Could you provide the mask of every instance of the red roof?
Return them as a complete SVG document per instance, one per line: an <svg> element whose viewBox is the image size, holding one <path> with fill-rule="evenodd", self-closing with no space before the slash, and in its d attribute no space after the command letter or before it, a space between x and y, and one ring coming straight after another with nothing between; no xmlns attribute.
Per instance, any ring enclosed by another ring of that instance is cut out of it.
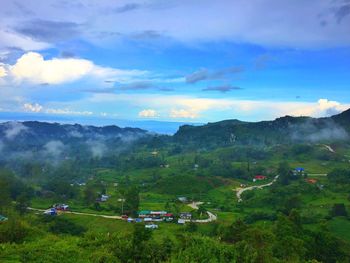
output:
<svg viewBox="0 0 350 263"><path fill-rule="evenodd" d="M262 175L257 175L253 178L258 179L266 179L266 176Z"/></svg>
<svg viewBox="0 0 350 263"><path fill-rule="evenodd" d="M168 213L163 216L168 217L172 217L174 215L170 213Z"/></svg>

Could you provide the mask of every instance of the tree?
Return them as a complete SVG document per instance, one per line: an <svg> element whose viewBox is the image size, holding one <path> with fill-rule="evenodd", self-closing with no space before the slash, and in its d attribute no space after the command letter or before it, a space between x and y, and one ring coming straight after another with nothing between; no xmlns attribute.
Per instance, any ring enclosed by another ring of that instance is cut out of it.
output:
<svg viewBox="0 0 350 263"><path fill-rule="evenodd" d="M340 203L338 204L334 204L330 213L332 217L341 216L345 216L346 218L347 214L346 208L344 204L345 203Z"/></svg>
<svg viewBox="0 0 350 263"><path fill-rule="evenodd" d="M140 199L139 196L139 190L137 187L133 186L129 188L128 188L125 193L125 202L124 207L125 211L129 214L136 215L138 211Z"/></svg>
<svg viewBox="0 0 350 263"><path fill-rule="evenodd" d="M281 184L285 185L289 184L290 178L291 180L292 173L291 169L288 163L286 162L281 162L279 165L278 172Z"/></svg>
<svg viewBox="0 0 350 263"><path fill-rule="evenodd" d="M87 184L83 192L83 198L85 202L87 205L91 205L91 204L95 203L97 196L97 194L95 190L93 185L91 184Z"/></svg>

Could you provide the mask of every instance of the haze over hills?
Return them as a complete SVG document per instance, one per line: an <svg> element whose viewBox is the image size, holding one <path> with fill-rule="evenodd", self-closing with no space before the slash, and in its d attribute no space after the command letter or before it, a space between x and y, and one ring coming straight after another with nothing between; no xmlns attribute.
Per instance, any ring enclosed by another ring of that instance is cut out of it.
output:
<svg viewBox="0 0 350 263"><path fill-rule="evenodd" d="M350 109L337 115L330 117L321 118L301 117L295 117L287 116L275 119L274 121L248 122L244 122L237 120L227 120L219 122L211 123L201 126L196 127L187 125L180 127L179 131L174 136L176 141L182 143L191 143L200 146L220 146L236 144L247 145L269 145L279 143L292 143L309 142L313 143L323 141L339 141L349 139L350 123Z"/></svg>
<svg viewBox="0 0 350 263"><path fill-rule="evenodd" d="M234 145L244 145L265 146L279 144L302 143L312 143L342 141L349 139L350 125L350 109L332 117L318 118L285 116L272 121L250 122L235 120L225 120L200 126L184 125L172 136L162 136L137 128L123 128L113 125L100 127L79 125L40 122L36 121L16 122L8 122L0 124L0 148L3 158L20 157L26 158L43 157L58 159L68 158L69 156L92 157L101 157L110 153L114 154L135 144L142 145L148 145L154 138L161 141L160 147L169 144L176 144L184 148L189 147L209 149L218 147Z"/></svg>

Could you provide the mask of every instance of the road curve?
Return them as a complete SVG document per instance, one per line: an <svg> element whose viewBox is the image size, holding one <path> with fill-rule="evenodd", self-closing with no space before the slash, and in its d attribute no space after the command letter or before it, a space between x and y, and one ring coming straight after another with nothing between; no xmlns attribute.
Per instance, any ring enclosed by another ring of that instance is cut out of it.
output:
<svg viewBox="0 0 350 263"><path fill-rule="evenodd" d="M207 211L206 212L209 218L205 219L195 219L197 220L186 219L185 222L203 223L209 223L217 220L217 216L211 212ZM198 206L204 203L202 202L193 202L187 205L193 209L198 210L199 208Z"/></svg>
<svg viewBox="0 0 350 263"><path fill-rule="evenodd" d="M240 188L234 189L238 192L236 192L236 196L238 200L238 202L242 202L243 201L241 197L242 193L249 190L257 189L261 189L265 187L270 186L278 179L279 175L278 175L276 176L275 176L273 180L270 182L266 184L262 185L246 187L247 188Z"/></svg>

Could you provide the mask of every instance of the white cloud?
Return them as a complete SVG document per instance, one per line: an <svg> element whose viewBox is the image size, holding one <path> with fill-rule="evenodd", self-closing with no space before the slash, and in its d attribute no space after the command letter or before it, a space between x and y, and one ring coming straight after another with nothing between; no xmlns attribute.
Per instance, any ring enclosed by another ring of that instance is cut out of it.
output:
<svg viewBox="0 0 350 263"><path fill-rule="evenodd" d="M29 103L25 103L23 106L26 111L35 112L40 112L43 108L43 106L39 105L41 104L35 103L33 104Z"/></svg>
<svg viewBox="0 0 350 263"><path fill-rule="evenodd" d="M44 145L44 149L45 153L51 155L55 157L57 157L62 154L65 148L65 146L61 141L57 140L53 140L51 141L50 141Z"/></svg>
<svg viewBox="0 0 350 263"><path fill-rule="evenodd" d="M202 121L216 121L226 119L238 118L244 120L254 120L272 119L286 115L319 117L332 115L350 108L350 104L343 103L321 99L315 102L297 101L283 101L261 100L249 100L225 98L198 98L189 96L150 94L95 94L85 102L108 107L116 104L127 105L135 107L151 108L160 113L168 113L169 118L178 118L199 119ZM163 118L167 115L162 114Z"/></svg>
<svg viewBox="0 0 350 263"><path fill-rule="evenodd" d="M5 131L5 137L10 140L14 139L17 136L21 133L27 131L28 129L28 127L24 126L22 123L18 122L10 122L9 124L8 122L7 129Z"/></svg>
<svg viewBox="0 0 350 263"><path fill-rule="evenodd" d="M174 118L178 118L189 119L187 118L193 119L198 117L198 113L192 110L178 109L172 109L170 112L169 117Z"/></svg>
<svg viewBox="0 0 350 263"><path fill-rule="evenodd" d="M45 60L41 54L34 52L28 52L20 57L14 65L7 65L9 71L15 82L20 83L24 81L36 84L58 84L75 81L85 77L95 78L103 80L107 78L122 82L129 81L134 78L146 75L147 71L131 70L124 70L98 66L91 61L85 59L71 58L54 58Z"/></svg>
<svg viewBox="0 0 350 263"><path fill-rule="evenodd" d="M49 114L67 115L84 115L86 116L93 115L93 112L89 111L76 111L65 108L66 109L52 109L50 108L45 111L45 112Z"/></svg>
<svg viewBox="0 0 350 263"><path fill-rule="evenodd" d="M75 59L71 58L65 59L59 59L55 58L51 60L46 60L38 53L30 52L25 54L17 60L16 64L11 67L11 72L16 79L20 81L25 80L35 83L40 83L57 84L71 81L76 80L92 72L94 66L92 62L82 59Z"/></svg>
<svg viewBox="0 0 350 263"><path fill-rule="evenodd" d="M149 118L158 116L158 115L157 111L156 111L152 109L147 109L140 111L138 114L139 117Z"/></svg>
<svg viewBox="0 0 350 263"><path fill-rule="evenodd" d="M0 63L0 78L3 77L7 76L7 74L5 69L3 66L2 67Z"/></svg>

